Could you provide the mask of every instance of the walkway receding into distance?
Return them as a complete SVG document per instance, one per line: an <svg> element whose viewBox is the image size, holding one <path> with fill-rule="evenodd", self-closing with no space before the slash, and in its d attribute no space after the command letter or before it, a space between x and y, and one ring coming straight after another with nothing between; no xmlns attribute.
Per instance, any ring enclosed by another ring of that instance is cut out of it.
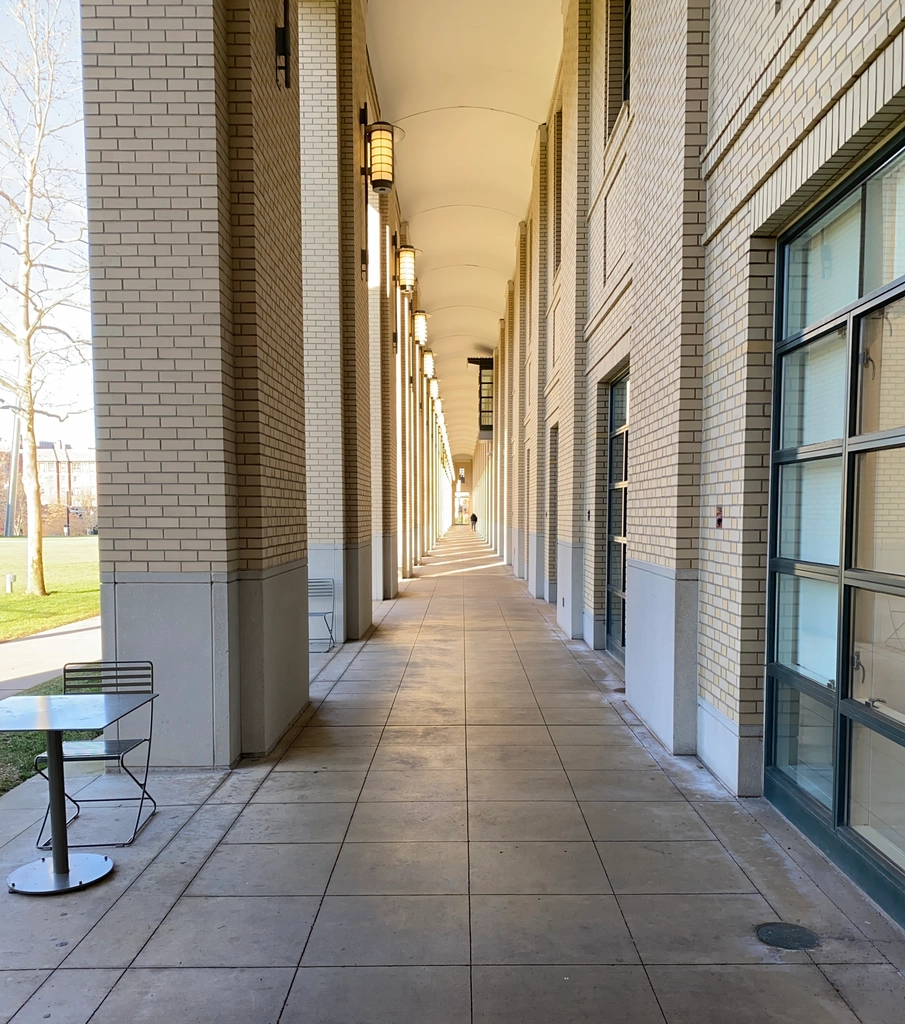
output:
<svg viewBox="0 0 905 1024"><path fill-rule="evenodd" d="M158 772L154 781L162 809L132 849L114 852L118 870L106 885L52 901L0 896L0 1004L16 1024L46 1019L103 1024L157 1021L440 1024L562 1022L566 1024L702 1024L796 1022L888 1024L904 1017L905 936L764 801L733 800L695 758L670 757L629 711L612 664L555 629L553 608L535 600L470 529L454 527L396 601L383 604L381 622L367 642L347 645L327 664L312 686L313 707L270 758L246 762L231 773ZM777 919L807 925L823 939L812 952L782 952L758 942L754 926ZM31 832L0 848L3 870L26 859Z"/></svg>

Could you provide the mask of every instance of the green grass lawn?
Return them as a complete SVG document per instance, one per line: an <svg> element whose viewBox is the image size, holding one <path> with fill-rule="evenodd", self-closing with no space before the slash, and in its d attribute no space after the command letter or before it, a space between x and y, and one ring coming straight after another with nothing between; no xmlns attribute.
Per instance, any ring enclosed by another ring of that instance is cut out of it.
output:
<svg viewBox="0 0 905 1024"><path fill-rule="evenodd" d="M0 796L35 774L33 763L35 757L45 750L46 736L41 732L0 733ZM25 694L62 694L62 677L58 677L21 692ZM100 733L94 732L72 732L63 733L64 741L94 739Z"/></svg>
<svg viewBox="0 0 905 1024"><path fill-rule="evenodd" d="M99 614L98 538L92 537L53 537L44 540L45 581L50 596L43 598L26 596L26 538L0 538L0 641L28 635ZM14 573L18 578L12 595L5 593L5 575Z"/></svg>

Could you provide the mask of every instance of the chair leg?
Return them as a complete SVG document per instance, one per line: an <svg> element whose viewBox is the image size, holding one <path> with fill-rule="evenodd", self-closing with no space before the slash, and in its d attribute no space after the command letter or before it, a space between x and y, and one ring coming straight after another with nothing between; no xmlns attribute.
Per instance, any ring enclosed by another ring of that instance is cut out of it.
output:
<svg viewBox="0 0 905 1024"><path fill-rule="evenodd" d="M36 842L36 849L49 850L52 848L52 836L48 836L47 840L43 840L43 836L47 825L50 809L49 804L44 815ZM75 807L75 812L66 821L67 828L80 814L81 807L79 802L64 792L65 799ZM46 779L46 774L39 767L36 772Z"/></svg>
<svg viewBox="0 0 905 1024"><path fill-rule="evenodd" d="M130 845L135 839L140 830L145 826L157 809L156 801L147 790L147 782L149 773L150 751L150 742L147 742L147 750L146 763L144 767L144 781L140 782L124 762L124 757L120 758L120 768L130 776L141 791L138 810L133 831L129 839L123 843L117 845L121 846ZM152 804L152 809L143 823L141 820L142 811L146 799Z"/></svg>

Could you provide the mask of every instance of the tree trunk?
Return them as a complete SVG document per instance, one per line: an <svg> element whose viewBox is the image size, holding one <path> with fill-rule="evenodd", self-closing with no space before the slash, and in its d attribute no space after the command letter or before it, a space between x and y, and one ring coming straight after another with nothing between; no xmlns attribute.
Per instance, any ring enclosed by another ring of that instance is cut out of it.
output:
<svg viewBox="0 0 905 1024"><path fill-rule="evenodd" d="M47 596L44 573L43 552L43 526L34 419L34 407L32 402L26 400L23 404L21 419L23 428L23 466L22 477L26 501L27 519L27 584L26 593L35 596Z"/></svg>

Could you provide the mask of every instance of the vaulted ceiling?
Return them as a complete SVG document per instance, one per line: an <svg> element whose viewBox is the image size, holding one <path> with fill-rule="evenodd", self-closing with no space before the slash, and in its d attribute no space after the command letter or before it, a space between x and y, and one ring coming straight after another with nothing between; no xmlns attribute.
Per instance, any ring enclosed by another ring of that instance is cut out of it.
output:
<svg viewBox="0 0 905 1024"><path fill-rule="evenodd" d="M531 190L531 162L538 126L547 116L562 44L562 0L369 0L367 16L368 48L383 117L406 132L396 147L396 189L412 242L420 251L417 265L421 304L429 314L429 344L435 355L451 448L455 456L470 457L477 438L477 369L466 362L469 356L489 356L499 341L499 321L505 314L506 284L514 275L518 223L525 218Z"/></svg>

